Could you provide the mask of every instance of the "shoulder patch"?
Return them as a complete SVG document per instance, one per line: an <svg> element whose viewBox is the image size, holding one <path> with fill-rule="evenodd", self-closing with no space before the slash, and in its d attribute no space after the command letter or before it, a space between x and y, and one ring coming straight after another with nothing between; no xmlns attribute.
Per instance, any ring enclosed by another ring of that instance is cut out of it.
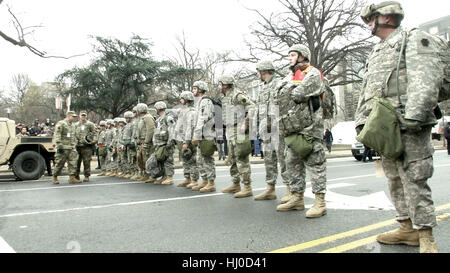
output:
<svg viewBox="0 0 450 273"><path fill-rule="evenodd" d="M429 43L429 40L425 38L424 37L421 41L421 43L424 47L428 47Z"/></svg>

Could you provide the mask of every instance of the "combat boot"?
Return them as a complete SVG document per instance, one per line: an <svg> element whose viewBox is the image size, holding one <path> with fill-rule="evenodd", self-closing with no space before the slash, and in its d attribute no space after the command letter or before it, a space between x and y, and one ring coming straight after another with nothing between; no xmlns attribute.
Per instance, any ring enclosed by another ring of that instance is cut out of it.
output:
<svg viewBox="0 0 450 273"><path fill-rule="evenodd" d="M77 176L71 175L69 177L68 183L69 181L69 184L80 183L82 182L80 180L75 177Z"/></svg>
<svg viewBox="0 0 450 273"><path fill-rule="evenodd" d="M135 180L136 180L136 181L140 179L140 176L138 172L137 172L129 179Z"/></svg>
<svg viewBox="0 0 450 273"><path fill-rule="evenodd" d="M101 173L97 174L97 176L105 176L105 172L103 170Z"/></svg>
<svg viewBox="0 0 450 273"><path fill-rule="evenodd" d="M167 176L167 178L160 184L165 185L172 185L173 183L173 176Z"/></svg>
<svg viewBox="0 0 450 273"><path fill-rule="evenodd" d="M300 210L300 211L305 209L304 202L304 198L303 193L300 193L296 192L291 194L291 197L288 202L285 203L277 206L277 211L285 211L296 210Z"/></svg>
<svg viewBox="0 0 450 273"><path fill-rule="evenodd" d="M59 182L57 176L52 176L52 180L53 184L59 184Z"/></svg>
<svg viewBox="0 0 450 273"><path fill-rule="evenodd" d="M75 175L75 177L77 180L81 180L79 175Z"/></svg>
<svg viewBox="0 0 450 273"><path fill-rule="evenodd" d="M393 245L399 244L403 244L411 246L420 246L419 239L419 232L412 227L412 223L410 219L404 220L399 220L401 227L393 231L381 234L376 237L376 239L379 243Z"/></svg>
<svg viewBox="0 0 450 273"><path fill-rule="evenodd" d="M216 191L216 188L214 180L209 180L208 185L204 187L199 190L199 191L203 193L206 192L211 192Z"/></svg>
<svg viewBox="0 0 450 273"><path fill-rule="evenodd" d="M234 194L234 197L237 198L241 198L248 197L253 195L252 189L250 184L244 184L244 188L240 191Z"/></svg>
<svg viewBox="0 0 450 273"><path fill-rule="evenodd" d="M185 187L193 182L191 180L190 178L185 178L185 180L177 185L177 187Z"/></svg>
<svg viewBox="0 0 450 273"><path fill-rule="evenodd" d="M241 189L240 184L238 183L233 183L232 185L222 190L223 193L235 193L240 191Z"/></svg>
<svg viewBox="0 0 450 273"><path fill-rule="evenodd" d="M89 176L85 176L83 180L83 182L89 182Z"/></svg>
<svg viewBox="0 0 450 273"><path fill-rule="evenodd" d="M438 251L437 244L433 235L432 234L432 229L422 229L418 231L419 235L420 251L420 253L438 253Z"/></svg>
<svg viewBox="0 0 450 273"><path fill-rule="evenodd" d="M112 176L117 177L119 176L118 172L119 171L115 170L114 169L113 174Z"/></svg>
<svg viewBox="0 0 450 273"><path fill-rule="evenodd" d="M277 198L275 191L275 185L271 184L267 184L267 189L262 193L256 196L255 196L254 200L272 200Z"/></svg>
<svg viewBox="0 0 450 273"><path fill-rule="evenodd" d="M112 172L111 171L107 171L104 175L104 176L108 176L108 177L112 175Z"/></svg>
<svg viewBox="0 0 450 273"><path fill-rule="evenodd" d="M208 180L207 179L203 179L202 183L196 186L191 188L193 191L198 191L202 188L206 186L208 184Z"/></svg>
<svg viewBox="0 0 450 273"><path fill-rule="evenodd" d="M325 194L323 193L317 193L319 194L315 194L315 200L314 204L306 213L306 218L316 218L326 215L327 211L326 209Z"/></svg>
<svg viewBox="0 0 450 273"><path fill-rule="evenodd" d="M153 183L157 180L154 178L149 176L149 177L146 181L145 179L145 183Z"/></svg>
<svg viewBox="0 0 450 273"><path fill-rule="evenodd" d="M196 181L193 181L189 184L186 186L186 188L191 189L193 187L197 186L198 184L199 183L195 180Z"/></svg>
<svg viewBox="0 0 450 273"><path fill-rule="evenodd" d="M289 201L292 195L291 196L290 187L289 185L286 185L286 191L287 189L286 193L281 200L281 204L283 204Z"/></svg>
<svg viewBox="0 0 450 273"><path fill-rule="evenodd" d="M132 176L134 176L130 173L131 174L127 174L123 177L126 179L131 179Z"/></svg>
<svg viewBox="0 0 450 273"><path fill-rule="evenodd" d="M146 181L150 178L148 174L146 173L137 181Z"/></svg>
<svg viewBox="0 0 450 273"><path fill-rule="evenodd" d="M167 177L168 176L164 176L158 180L155 181L154 184L162 184L163 181L164 183L164 181Z"/></svg>

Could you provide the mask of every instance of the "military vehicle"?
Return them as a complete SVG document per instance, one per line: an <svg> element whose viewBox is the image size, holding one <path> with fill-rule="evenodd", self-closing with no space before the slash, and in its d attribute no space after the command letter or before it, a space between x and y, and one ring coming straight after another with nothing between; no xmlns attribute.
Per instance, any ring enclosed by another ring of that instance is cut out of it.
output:
<svg viewBox="0 0 450 273"><path fill-rule="evenodd" d="M8 165L18 180L37 180L43 175L46 169L46 162L54 159L56 148L53 137L39 137L17 136L16 135L15 121L5 118L0 118L0 165Z"/></svg>

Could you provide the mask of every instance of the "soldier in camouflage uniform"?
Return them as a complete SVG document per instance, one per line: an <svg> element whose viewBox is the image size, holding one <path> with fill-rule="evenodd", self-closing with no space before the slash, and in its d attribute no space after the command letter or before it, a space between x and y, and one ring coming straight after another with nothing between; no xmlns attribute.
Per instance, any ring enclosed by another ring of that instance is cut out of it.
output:
<svg viewBox="0 0 450 273"><path fill-rule="evenodd" d="M134 116L133 112L129 111L128 111L124 113L124 116L126 120L126 125L123 131L122 138L122 143L126 149L126 152L125 159L127 163L126 176L125 174L124 178L131 178L133 175L135 170L134 169L136 155L136 151L135 144L133 138L133 132L134 126L133 122Z"/></svg>
<svg viewBox="0 0 450 273"><path fill-rule="evenodd" d="M174 166L174 159L173 157L176 140L174 138L174 132L175 122L173 118L169 115L167 115L165 111L167 108L166 104L161 101L156 103L155 104L155 108L159 117L156 121L156 127L153 136L153 140L154 148L155 152L162 147L165 147L165 154L167 158L163 163L164 169L164 174L162 178L154 182L156 184L170 185L173 184Z"/></svg>
<svg viewBox="0 0 450 273"><path fill-rule="evenodd" d="M216 145L215 140L215 132L214 127L215 109L211 99L205 96L206 92L210 92L206 82L198 81L193 84L193 94L199 99L196 110L197 116L194 133L194 138L193 142L195 146L198 146L199 141L209 142L213 145ZM191 189L195 191L199 190L201 192L211 192L216 190L215 183L216 174L215 169L215 162L213 154L210 156L206 156L200 152L200 148L198 148L197 165L200 171L200 175L202 176L202 184L198 185L190 185Z"/></svg>
<svg viewBox="0 0 450 273"><path fill-rule="evenodd" d="M76 135L78 142L76 148L78 155L76 174L76 178L79 179L81 164L83 162L84 173L84 177L83 182L88 182L91 173L90 166L91 166L92 152L93 145L95 145L97 141L97 137L98 131L94 123L88 120L87 119L87 111L80 111L80 119L75 125L75 129Z"/></svg>
<svg viewBox="0 0 450 273"><path fill-rule="evenodd" d="M288 190L286 195L283 199L287 202L290 198L290 192L289 183L285 160L285 146L284 137L279 134L276 111L278 110L274 103L275 92L279 79L274 75L275 69L271 61L261 61L256 66L258 77L263 83L260 90L258 98L257 119L259 122L259 133L262 144L262 149L264 153L264 161L266 172L266 177L267 189L259 195L255 196L254 200L272 200L277 198L275 191L275 186L278 174L278 162L280 163L281 177Z"/></svg>
<svg viewBox="0 0 450 273"><path fill-rule="evenodd" d="M111 155L111 169L112 171L110 176L114 177L118 176L118 167L119 161L118 144L119 124L119 119L121 119L117 117L113 119L112 138L111 143L110 141Z"/></svg>
<svg viewBox="0 0 450 273"><path fill-rule="evenodd" d="M155 128L155 121L152 115L148 111L148 106L142 102L137 105L137 111L139 115L139 119L138 126L136 133L136 137L139 145L137 149L137 159L138 165L140 169L140 176L134 179L140 181L144 181L147 183L152 183L156 181L145 172L145 164L147 160L153 152L154 149L153 144L153 136Z"/></svg>
<svg viewBox="0 0 450 273"><path fill-rule="evenodd" d="M104 176L106 173L106 157L107 153L106 146L106 121L102 120L99 124L100 126L100 130L99 130L97 139L98 139L97 145L98 147L98 154L100 162L101 169L101 173L97 175L100 176Z"/></svg>
<svg viewBox="0 0 450 273"><path fill-rule="evenodd" d="M55 169L53 173L52 180L53 184L59 184L57 176L59 176L64 166L65 162L67 162L69 174L69 183L81 183L81 181L75 178L76 170L76 164L78 155L75 148L77 141L75 133L75 127L73 123L74 119L78 116L72 111L68 111L64 120L59 121L56 125L54 136L56 145L55 164Z"/></svg>
<svg viewBox="0 0 450 273"><path fill-rule="evenodd" d="M106 162L106 172L105 176L112 176L113 174L113 149L112 145L114 134L114 120L110 119L108 120L107 121L107 127L105 135L105 139L107 151Z"/></svg>
<svg viewBox="0 0 450 273"><path fill-rule="evenodd" d="M197 148L192 144L195 124L197 114L195 110L194 103L194 95L189 91L183 91L180 96L180 103L186 108L183 109L178 117L176 131L176 139L181 145L180 151L184 170L185 180L177 185L179 187L185 187L191 183L196 184L199 178L199 172L197 164Z"/></svg>
<svg viewBox="0 0 450 273"><path fill-rule="evenodd" d="M249 136L248 132L249 126L249 115L247 114L251 109L254 104L245 93L234 88L235 83L232 76L222 76L219 80L219 88L224 96L222 99L222 120L226 127L226 135L228 143L229 152L230 172L232 179L232 185L222 190L225 193L235 193L234 198L240 198L252 196L253 194L251 186L251 170L249 158L249 154L245 155L246 151L242 151L243 145L237 145L249 142ZM242 190L240 186L241 178L244 185ZM235 112L239 116L235 118Z"/></svg>
<svg viewBox="0 0 450 273"><path fill-rule="evenodd" d="M124 133L124 129L126 125L126 123L125 118L119 118L118 121L119 121L118 134L117 140L118 162L118 173L117 177L120 178L124 178L127 174L128 169L127 150L126 145L125 147L123 137Z"/></svg>
<svg viewBox="0 0 450 273"><path fill-rule="evenodd" d="M431 230L437 225L431 191L427 181L433 175L433 155L434 151L430 140L431 128L437 121L433 110L437 107L438 99L438 91L442 83L443 73L439 64L440 59L436 53L438 45L446 43L439 38L426 33L418 29L409 31L400 26L404 13L400 4L394 1L387 1L365 7L361 13L362 20L371 27L372 34L382 39L375 46L366 63L362 89L356 113L356 127L358 135L362 129L375 103L375 98L385 97L397 111L401 130L401 136L404 146L404 154L396 160L388 159L382 156L382 165L388 181L392 201L398 213L397 220L402 227L394 231L377 236L377 242L388 244L405 244L415 246L420 246L420 252L438 252L437 245ZM405 51L400 55L402 47Z"/></svg>
<svg viewBox="0 0 450 273"><path fill-rule="evenodd" d="M306 213L306 218L314 218L323 216L327 213L325 200L326 184L326 158L322 142L322 133L324 130L323 111L320 105L320 96L324 89L324 78L319 70L310 65L309 60L312 58L309 50L305 45L293 45L289 50L289 64L292 72L286 78L281 81L277 87L277 104L279 107L279 122L280 130L285 138L299 137L304 139L312 145L312 149L309 154L300 156L291 146L287 145L286 160L287 170L291 178L290 185L291 197L286 203L282 204L277 207L277 211L300 210L304 210L304 193L306 186L306 169L310 173L312 186L312 190L315 195L315 201L313 206Z"/></svg>

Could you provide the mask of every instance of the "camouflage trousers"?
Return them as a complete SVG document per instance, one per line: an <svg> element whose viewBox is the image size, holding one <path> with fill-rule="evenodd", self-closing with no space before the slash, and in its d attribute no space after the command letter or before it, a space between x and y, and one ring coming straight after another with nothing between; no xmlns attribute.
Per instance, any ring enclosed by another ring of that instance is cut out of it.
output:
<svg viewBox="0 0 450 273"><path fill-rule="evenodd" d="M100 163L101 169L102 172L106 172L107 171L106 168L106 160L107 156L99 156Z"/></svg>
<svg viewBox="0 0 450 273"><path fill-rule="evenodd" d="M173 176L174 174L174 156L173 158L175 148L173 147L175 146L167 145L166 148L167 158L163 163L164 172L164 176Z"/></svg>
<svg viewBox="0 0 450 273"><path fill-rule="evenodd" d="M137 164L139 168L139 171L144 172L145 172L145 164L148 159L153 152L154 149L152 145L150 148L144 148L144 144L143 143L139 145L137 149L137 156L136 154L137 160Z"/></svg>
<svg viewBox="0 0 450 273"><path fill-rule="evenodd" d="M286 147L284 137L280 136L277 147L273 147L274 144L270 143L266 144L266 140L262 145L264 156L264 161L266 173L266 183L271 185L275 185L277 180L278 174L278 163L280 164L280 168L282 180L284 184L289 184L289 176L287 170L286 162L285 157Z"/></svg>
<svg viewBox="0 0 450 273"><path fill-rule="evenodd" d="M83 163L84 175L85 177L89 177L91 173L91 166L92 152L92 148L89 146L85 146L83 147L77 147L76 150L78 154L78 157L76 166L76 176L79 176L81 171L81 163Z"/></svg>
<svg viewBox="0 0 450 273"><path fill-rule="evenodd" d="M215 161L213 155L208 157L206 157L202 155L199 147L198 146L197 155L197 165L199 169L200 175L203 179L211 180L215 180L216 176L216 172Z"/></svg>
<svg viewBox="0 0 450 273"><path fill-rule="evenodd" d="M128 147L127 150L127 160L130 172L131 173L136 173L139 169L139 167L137 165L137 160L136 158L137 152L135 147Z"/></svg>
<svg viewBox="0 0 450 273"><path fill-rule="evenodd" d="M118 170L120 173L124 173L128 174L129 172L129 168L127 154L127 150L125 149L123 149L118 152L119 157L118 164Z"/></svg>
<svg viewBox="0 0 450 273"><path fill-rule="evenodd" d="M313 142L313 150L307 158L303 159L299 157L295 151L288 147L286 147L287 151L286 156L287 171L291 177L290 180L290 188L292 193L296 192L301 193L305 192L306 186L306 171L307 169L311 177L312 189L313 194L326 193L326 157L321 140L315 139Z"/></svg>
<svg viewBox="0 0 450 273"><path fill-rule="evenodd" d="M108 148L106 159L106 169L108 172L112 171L117 170L117 153L114 151L110 151Z"/></svg>
<svg viewBox="0 0 450 273"><path fill-rule="evenodd" d="M229 152L228 156L230 159L230 174L232 177L232 182L236 184L240 183L242 175L242 184L251 184L251 170L249 158L249 155L242 159L237 156L239 152L236 144L235 140L228 141L228 146Z"/></svg>
<svg viewBox="0 0 450 273"><path fill-rule="evenodd" d="M193 181L198 181L199 177L199 168L197 162L197 149L195 146L192 150L192 156L188 159L187 159L182 156L181 157L183 163L184 175L185 178L189 178Z"/></svg>
<svg viewBox="0 0 450 273"><path fill-rule="evenodd" d="M405 149L404 156L396 160L391 160L383 157L382 160L383 169L388 180L391 199L398 213L397 220L404 220L410 218L415 229L430 228L437 226L433 199L431 189L426 181L432 177L434 169L432 156L434 152L430 139L431 129L432 128L428 127L417 133L412 133L408 132L402 133L402 139Z"/></svg>
<svg viewBox="0 0 450 273"><path fill-rule="evenodd" d="M55 168L53 174L54 176L58 176L60 175L65 163L67 162L69 175L76 175L76 167L78 156L78 155L75 149L70 150L66 149L62 150L57 150L57 151L55 155Z"/></svg>

